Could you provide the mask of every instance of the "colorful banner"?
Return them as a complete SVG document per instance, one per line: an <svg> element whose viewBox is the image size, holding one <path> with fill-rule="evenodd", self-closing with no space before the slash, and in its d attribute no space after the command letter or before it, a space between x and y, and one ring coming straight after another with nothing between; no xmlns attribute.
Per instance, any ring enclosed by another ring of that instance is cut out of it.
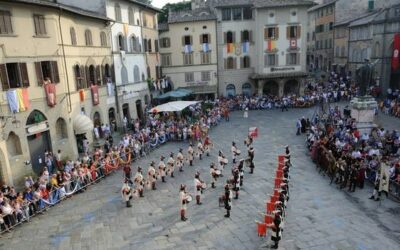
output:
<svg viewBox="0 0 400 250"><path fill-rule="evenodd" d="M228 43L227 46L227 53L234 53L235 51L235 45L232 43Z"/></svg>
<svg viewBox="0 0 400 250"><path fill-rule="evenodd" d="M20 89L16 89L17 98L19 106L19 111L22 112L26 110L26 109L23 99L22 93L22 89L18 88Z"/></svg>
<svg viewBox="0 0 400 250"><path fill-rule="evenodd" d="M15 89L11 89L13 90L9 90L6 92L7 100L7 101L9 105L11 113L15 113L19 112L19 103L17 97L17 93Z"/></svg>
<svg viewBox="0 0 400 250"><path fill-rule="evenodd" d="M291 39L290 42L290 48L293 49L297 48L297 39Z"/></svg>
<svg viewBox="0 0 400 250"><path fill-rule="evenodd" d="M192 52L192 46L190 45L185 45L184 49L184 53L186 53L187 54Z"/></svg>
<svg viewBox="0 0 400 250"><path fill-rule="evenodd" d="M209 50L209 44L208 43L204 43L203 42L202 47L203 52L208 52Z"/></svg>
<svg viewBox="0 0 400 250"><path fill-rule="evenodd" d="M30 109L31 106L29 98L29 93L28 88L23 88L22 91L22 96L24 105L26 110Z"/></svg>
<svg viewBox="0 0 400 250"><path fill-rule="evenodd" d="M56 105L56 85L53 83L46 83L45 85L44 83L45 94L46 92L47 102L48 106L53 107Z"/></svg>
<svg viewBox="0 0 400 250"><path fill-rule="evenodd" d="M396 33L394 36L393 48L392 65L392 70L395 71L399 69L400 67L399 55L400 51L400 33Z"/></svg>
<svg viewBox="0 0 400 250"><path fill-rule="evenodd" d="M276 41L274 40L267 40L267 48L266 50L268 51L272 51L276 49Z"/></svg>
<svg viewBox="0 0 400 250"><path fill-rule="evenodd" d="M98 87L97 85L93 85L91 86L92 102L94 106L99 104L99 98Z"/></svg>
<svg viewBox="0 0 400 250"><path fill-rule="evenodd" d="M247 40L247 42L245 42L242 44L243 50L242 48L243 53L249 53L249 48L250 44Z"/></svg>

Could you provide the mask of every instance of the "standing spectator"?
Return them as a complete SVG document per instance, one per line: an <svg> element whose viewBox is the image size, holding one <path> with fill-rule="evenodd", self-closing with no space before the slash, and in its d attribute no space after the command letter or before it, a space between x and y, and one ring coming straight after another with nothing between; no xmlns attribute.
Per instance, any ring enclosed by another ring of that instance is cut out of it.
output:
<svg viewBox="0 0 400 250"><path fill-rule="evenodd" d="M301 133L300 134L302 126L301 121L299 118L296 123L296 128L297 130L296 135L300 135Z"/></svg>

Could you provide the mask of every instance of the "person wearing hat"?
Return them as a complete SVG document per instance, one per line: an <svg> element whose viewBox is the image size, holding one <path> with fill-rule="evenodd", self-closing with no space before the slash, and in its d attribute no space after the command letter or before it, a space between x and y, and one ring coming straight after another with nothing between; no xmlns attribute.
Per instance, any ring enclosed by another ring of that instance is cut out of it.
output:
<svg viewBox="0 0 400 250"><path fill-rule="evenodd" d="M216 188L215 183L216 183L219 176L216 171L217 171L216 167L214 163L211 163L210 168L210 173L212 181L211 184L211 188Z"/></svg>
<svg viewBox="0 0 400 250"><path fill-rule="evenodd" d="M144 197L143 193L144 189L144 179L142 173L142 168L140 167L138 167L137 171L134 178L134 181L136 185L136 189L140 196L140 197Z"/></svg>
<svg viewBox="0 0 400 250"><path fill-rule="evenodd" d="M248 155L250 163L250 174L253 174L254 172L255 165L254 164L254 156L255 152L253 146L250 146L250 147L248 151Z"/></svg>
<svg viewBox="0 0 400 250"><path fill-rule="evenodd" d="M171 151L170 156L167 162L167 170L169 173L171 178L174 178L174 166L175 164L174 155Z"/></svg>
<svg viewBox="0 0 400 250"><path fill-rule="evenodd" d="M219 151L218 156L217 160L218 158L219 169L221 172L221 174L223 170L228 161L227 160L224 155L221 151ZM221 176L222 178L222 175Z"/></svg>
<svg viewBox="0 0 400 250"><path fill-rule="evenodd" d="M122 198L126 203L126 207L131 207L130 201L132 198L131 187L129 185L129 181L126 177L125 179L121 189Z"/></svg>
<svg viewBox="0 0 400 250"><path fill-rule="evenodd" d="M193 148L191 143L190 143L187 151L188 153L188 158L190 167L191 166L193 166L194 152Z"/></svg>
<svg viewBox="0 0 400 250"><path fill-rule="evenodd" d="M204 142L204 148L207 156L211 155L210 154L210 148L212 144L211 140L210 140L209 136L207 136Z"/></svg>
<svg viewBox="0 0 400 250"><path fill-rule="evenodd" d="M233 190L235 191L235 195L234 199L238 199L239 198L240 182L240 174L239 169L235 167L232 171L233 173L233 186L234 186Z"/></svg>
<svg viewBox="0 0 400 250"><path fill-rule="evenodd" d="M182 148L180 148L178 153L176 157L176 165L179 169L180 172L183 172L184 161L184 157L182 153L183 149L182 151Z"/></svg>
<svg viewBox="0 0 400 250"><path fill-rule="evenodd" d="M186 187L183 183L182 185L181 183L180 188L179 196L180 200L180 213L182 222L187 220L187 217L185 217L187 208L187 203L189 203L189 196L186 191Z"/></svg>
<svg viewBox="0 0 400 250"><path fill-rule="evenodd" d="M157 189L156 186L156 171L154 165L155 165L154 161L152 161L148 169L148 179L151 185L152 190L156 190Z"/></svg>
<svg viewBox="0 0 400 250"><path fill-rule="evenodd" d="M201 181L200 177L200 173L198 172L195 173L194 185L196 197L196 203L197 205L201 205L201 196L203 188L203 181Z"/></svg>
<svg viewBox="0 0 400 250"><path fill-rule="evenodd" d="M201 139L198 141L197 148L200 161L201 159L202 161L202 156L204 152L204 149Z"/></svg>
<svg viewBox="0 0 400 250"><path fill-rule="evenodd" d="M278 249L278 245L280 240L281 240L281 226L282 218L279 210L275 210L274 213L274 218L272 223L267 225L269 226L268 227L272 228L273 234L272 232L271 240L274 241L274 245L270 248L277 249Z"/></svg>
<svg viewBox="0 0 400 250"><path fill-rule="evenodd" d="M233 163L236 163L236 158L238 154L236 144L235 142L232 142L231 151L232 155Z"/></svg>
<svg viewBox="0 0 400 250"><path fill-rule="evenodd" d="M232 206L232 199L233 195L229 187L229 184L226 184L224 188L225 192L224 193L224 206L226 210L226 215L225 213L224 217L228 218L230 217L230 213Z"/></svg>
<svg viewBox="0 0 400 250"><path fill-rule="evenodd" d="M164 162L164 158L165 160L164 156L161 156L160 159L160 161L158 165L159 172L159 176L161 176L162 182L167 182L165 181L166 171L166 166Z"/></svg>
<svg viewBox="0 0 400 250"><path fill-rule="evenodd" d="M244 173L244 159L240 159L238 167L240 180L240 187L244 186L243 185Z"/></svg>

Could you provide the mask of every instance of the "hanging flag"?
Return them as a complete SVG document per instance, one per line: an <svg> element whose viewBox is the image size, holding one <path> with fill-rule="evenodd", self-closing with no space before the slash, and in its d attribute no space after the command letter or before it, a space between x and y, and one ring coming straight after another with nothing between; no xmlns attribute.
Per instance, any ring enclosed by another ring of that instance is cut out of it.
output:
<svg viewBox="0 0 400 250"><path fill-rule="evenodd" d="M17 97L17 93L15 89L11 89L13 90L8 90L6 93L7 99L10 109L11 113L15 113L19 112L19 105Z"/></svg>
<svg viewBox="0 0 400 250"><path fill-rule="evenodd" d="M208 52L209 50L209 44L207 43L203 43L202 46L203 52Z"/></svg>
<svg viewBox="0 0 400 250"><path fill-rule="evenodd" d="M28 88L23 88L22 91L23 102L26 110L30 109L31 106L29 98L29 93Z"/></svg>
<svg viewBox="0 0 400 250"><path fill-rule="evenodd" d="M18 88L19 89L16 89L17 98L19 106L19 111L22 112L26 110L23 99L22 93L22 89Z"/></svg>
<svg viewBox="0 0 400 250"><path fill-rule="evenodd" d="M297 48L297 39L291 39L290 42L290 48L293 49Z"/></svg>
<svg viewBox="0 0 400 250"><path fill-rule="evenodd" d="M98 105L100 100L99 99L99 95L98 86L93 84L90 88L91 88L92 100L92 102L94 106Z"/></svg>
<svg viewBox="0 0 400 250"><path fill-rule="evenodd" d="M395 71L399 69L400 67L400 63L399 59L400 59L399 55L400 51L400 33L396 33L394 37L393 48L392 65L392 70Z"/></svg>
<svg viewBox="0 0 400 250"><path fill-rule="evenodd" d="M235 51L235 45L232 43L228 43L227 46L227 53L234 53Z"/></svg>
<svg viewBox="0 0 400 250"><path fill-rule="evenodd" d="M250 43L247 41L243 43L243 50L242 48L243 53L249 53L249 49Z"/></svg>
<svg viewBox="0 0 400 250"><path fill-rule="evenodd" d="M49 107L54 107L56 104L56 85L53 83L48 83L44 84L44 87L47 99L47 103Z"/></svg>
<svg viewBox="0 0 400 250"><path fill-rule="evenodd" d="M191 45L185 45L184 49L184 53L187 53L185 54L190 53L192 52L192 48Z"/></svg>
<svg viewBox="0 0 400 250"><path fill-rule="evenodd" d="M268 40L267 43L267 51L274 51L272 50L276 49L276 41L274 40Z"/></svg>

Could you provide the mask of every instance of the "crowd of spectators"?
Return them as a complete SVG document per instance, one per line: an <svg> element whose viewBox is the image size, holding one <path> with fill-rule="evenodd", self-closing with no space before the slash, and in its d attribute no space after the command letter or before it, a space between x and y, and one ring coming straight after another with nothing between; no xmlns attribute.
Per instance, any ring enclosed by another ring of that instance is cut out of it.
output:
<svg viewBox="0 0 400 250"><path fill-rule="evenodd" d="M382 112L389 115L400 118L400 90L397 90L393 91L390 89L389 88L387 96L385 99L380 101L379 107Z"/></svg>

